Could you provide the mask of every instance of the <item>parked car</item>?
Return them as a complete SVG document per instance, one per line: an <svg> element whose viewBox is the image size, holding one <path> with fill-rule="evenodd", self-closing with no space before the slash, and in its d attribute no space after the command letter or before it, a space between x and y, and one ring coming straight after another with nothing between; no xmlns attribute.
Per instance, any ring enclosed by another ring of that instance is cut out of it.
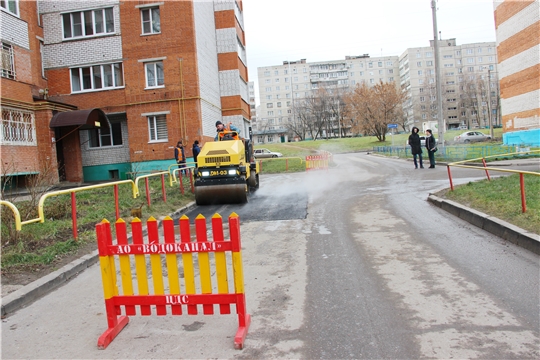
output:
<svg viewBox="0 0 540 360"><path fill-rule="evenodd" d="M480 142L491 140L491 137L482 133L478 131L467 131L455 137L454 136L454 141L458 142L459 143Z"/></svg>
<svg viewBox="0 0 540 360"><path fill-rule="evenodd" d="M423 136L420 137L421 142L421 146L424 147L425 147L425 137ZM438 143L438 139L436 137L435 140L436 144ZM409 145L408 140L407 138L406 146L407 145Z"/></svg>
<svg viewBox="0 0 540 360"><path fill-rule="evenodd" d="M284 156L281 153L277 152L273 152L265 148L254 149L254 157L257 158L275 158Z"/></svg>

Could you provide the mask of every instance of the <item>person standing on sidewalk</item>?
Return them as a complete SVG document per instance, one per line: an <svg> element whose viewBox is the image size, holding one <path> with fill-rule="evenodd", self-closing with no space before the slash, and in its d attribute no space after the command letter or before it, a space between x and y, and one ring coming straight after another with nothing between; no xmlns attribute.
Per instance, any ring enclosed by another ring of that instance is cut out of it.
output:
<svg viewBox="0 0 540 360"><path fill-rule="evenodd" d="M415 168L416 169L418 169L417 157L418 155L419 160L420 168L423 169L422 151L421 140L419 134L419 130L417 127L413 127L411 131L411 134L408 139L408 143L411 147L411 154L412 152Z"/></svg>
<svg viewBox="0 0 540 360"><path fill-rule="evenodd" d="M434 155L437 150L437 145L431 129L427 129L426 132L427 136L425 140L425 145L427 149L429 158L430 164L429 168L435 168L435 159Z"/></svg>

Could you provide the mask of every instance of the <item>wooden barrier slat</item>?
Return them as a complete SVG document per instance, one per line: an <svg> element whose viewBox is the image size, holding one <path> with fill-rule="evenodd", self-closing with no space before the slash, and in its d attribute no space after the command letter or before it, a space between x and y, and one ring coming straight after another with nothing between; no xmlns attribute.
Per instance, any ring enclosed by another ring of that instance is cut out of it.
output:
<svg viewBox="0 0 540 360"><path fill-rule="evenodd" d="M209 254L200 252L198 254L198 260L200 276L201 290L202 294L212 294L212 288L209 258ZM206 243L208 239L207 238L207 231L205 218L203 215L199 214L195 220L196 234L196 239L198 243ZM214 314L213 305L205 304L207 305L203 305L203 314L208 315Z"/></svg>
<svg viewBox="0 0 540 360"><path fill-rule="evenodd" d="M195 294L195 283L193 263L193 258L191 253L182 253L182 259L184 270L185 292L187 294ZM179 222L181 239L181 243L187 243L191 242L189 218L185 215L180 218ZM188 314L193 315L197 314L197 305L188 305Z"/></svg>
<svg viewBox="0 0 540 360"><path fill-rule="evenodd" d="M161 254L150 254L150 260L152 277L154 292L155 295L164 295L164 284L162 272L161 261ZM150 217L147 222L148 238L148 244L158 244L159 242L158 224L156 218ZM157 306L156 311L157 315L166 315L167 313L166 307L162 306Z"/></svg>
<svg viewBox="0 0 540 360"><path fill-rule="evenodd" d="M182 295L144 295L122 296L123 295L116 296L111 299L112 303L116 306L122 306L137 305L141 304L163 306L170 305L177 306L188 305L186 306L196 305L221 304L235 304L238 300L238 294L230 293L232 294L204 294Z"/></svg>
<svg viewBox="0 0 540 360"><path fill-rule="evenodd" d="M227 294L229 291L228 278L226 258L225 252L215 252L215 261L217 281L218 289L218 293L223 294ZM223 226L223 221L221 216L216 213L212 218L212 222L213 242L219 242L224 241ZM231 312L230 305L226 304L220 304L220 314L230 314Z"/></svg>
<svg viewBox="0 0 540 360"><path fill-rule="evenodd" d="M167 272L169 283L169 290L171 295L180 295L180 286L178 268L177 254L166 254L166 260ZM164 239L166 243L175 243L174 224L172 218L166 217L163 221ZM172 315L182 315L182 307L179 305L172 305L171 309Z"/></svg>
<svg viewBox="0 0 540 360"><path fill-rule="evenodd" d="M135 255L135 263L137 279L138 289L138 293L141 295L148 295L149 293L147 276L146 271L146 262L145 255ZM131 224L132 226L132 236L134 244L143 244L142 223L138 218L134 218ZM140 310L142 315L151 315L151 310L149 306L141 305Z"/></svg>
<svg viewBox="0 0 540 360"><path fill-rule="evenodd" d="M129 255L120 255L119 259L122 284L123 295L133 295L133 286L131 272L131 267ZM126 224L124 220L118 219L115 224L116 228L117 243L120 245L128 245L127 235ZM126 312L126 315L136 315L136 310L134 306L129 306L125 308Z"/></svg>

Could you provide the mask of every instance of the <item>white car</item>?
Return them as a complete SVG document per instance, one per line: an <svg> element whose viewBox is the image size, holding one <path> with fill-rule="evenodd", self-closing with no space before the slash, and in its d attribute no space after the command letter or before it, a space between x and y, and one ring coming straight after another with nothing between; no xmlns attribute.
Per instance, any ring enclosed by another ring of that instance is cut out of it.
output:
<svg viewBox="0 0 540 360"><path fill-rule="evenodd" d="M257 158L275 158L284 156L281 153L277 152L273 152L265 148L254 149L254 157Z"/></svg>
<svg viewBox="0 0 540 360"><path fill-rule="evenodd" d="M454 137L454 141L455 141L459 143L482 142L488 141L491 140L491 137L482 133L478 131L467 131L458 136Z"/></svg>

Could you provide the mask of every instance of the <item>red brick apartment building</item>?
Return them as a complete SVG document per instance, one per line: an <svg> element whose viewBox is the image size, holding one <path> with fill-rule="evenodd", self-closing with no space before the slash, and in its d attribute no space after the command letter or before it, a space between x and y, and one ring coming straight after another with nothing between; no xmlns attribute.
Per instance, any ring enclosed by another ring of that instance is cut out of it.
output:
<svg viewBox="0 0 540 360"><path fill-rule="evenodd" d="M59 179L74 182L125 179L128 173L167 168L174 160L174 147L179 140L183 141L189 157L192 142L213 140L216 121L230 122L240 128L245 136L249 125L249 98L242 11L242 2L238 0L192 1L134 1L102 0L89 2L43 0L39 1L2 1L2 162L7 163L10 155L16 165L15 171L2 171L6 175L26 175L40 171L41 157L46 157L59 166ZM34 137L18 143L4 141L15 123L10 114L13 108L35 120L29 127L37 133ZM4 30L6 18L26 28L27 45ZM8 50L12 61L12 72L7 67Z"/></svg>

